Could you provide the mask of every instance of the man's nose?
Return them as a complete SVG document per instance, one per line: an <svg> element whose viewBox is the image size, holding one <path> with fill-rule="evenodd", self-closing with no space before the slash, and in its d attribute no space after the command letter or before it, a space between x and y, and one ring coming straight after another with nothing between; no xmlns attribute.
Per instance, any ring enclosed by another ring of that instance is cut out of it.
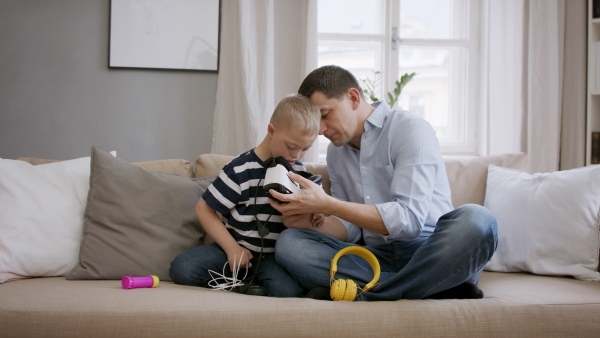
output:
<svg viewBox="0 0 600 338"><path fill-rule="evenodd" d="M325 124L322 120L320 123L319 135L323 135L326 129L327 129Z"/></svg>

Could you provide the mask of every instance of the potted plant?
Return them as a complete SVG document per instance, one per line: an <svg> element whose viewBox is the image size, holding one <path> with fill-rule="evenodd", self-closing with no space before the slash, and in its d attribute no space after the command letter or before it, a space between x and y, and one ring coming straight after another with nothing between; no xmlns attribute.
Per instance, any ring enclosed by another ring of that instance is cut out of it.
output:
<svg viewBox="0 0 600 338"><path fill-rule="evenodd" d="M392 91L388 92L386 96L386 101L391 108L393 108L397 101L403 89L412 79L417 74L413 72L414 73L406 73L401 76L400 79L395 81L395 86ZM373 79L368 78L361 80L364 84L363 91L368 97L372 102L382 101L374 95L376 90L381 84L381 71L373 71Z"/></svg>

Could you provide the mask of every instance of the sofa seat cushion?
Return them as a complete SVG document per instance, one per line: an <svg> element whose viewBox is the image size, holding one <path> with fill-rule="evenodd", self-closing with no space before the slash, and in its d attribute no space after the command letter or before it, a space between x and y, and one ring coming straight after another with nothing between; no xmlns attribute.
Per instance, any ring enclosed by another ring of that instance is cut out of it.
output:
<svg viewBox="0 0 600 338"><path fill-rule="evenodd" d="M277 298L250 296L162 282L157 288L123 290L119 281L69 281L58 277L33 279L11 282L0 286L0 325L5 336L29 336L68 337L73 336L102 337L129 334L133 336L237 336L241 333L248 337L310 336L372 336L374 332L378 336L592 336L598 333L597 319L600 315L600 283L580 281L568 278L544 277L521 273L506 273L484 272L479 284L486 296L482 300L403 300L392 302L337 302L298 298Z"/></svg>

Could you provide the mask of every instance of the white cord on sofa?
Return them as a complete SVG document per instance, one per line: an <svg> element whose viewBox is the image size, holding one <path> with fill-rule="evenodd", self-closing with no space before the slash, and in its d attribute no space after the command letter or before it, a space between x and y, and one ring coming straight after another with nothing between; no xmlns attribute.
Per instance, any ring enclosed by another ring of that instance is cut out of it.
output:
<svg viewBox="0 0 600 338"><path fill-rule="evenodd" d="M242 281L246 278L248 273L248 269L244 269L246 270L244 277L241 279L237 278L240 268L242 258L244 254L243 251L238 264L235 264L235 255L234 258L234 265L232 269L232 277L227 277L225 271L228 262L225 262L221 275L213 270L208 270L209 273L212 279L208 284L208 285L215 290L231 291L233 288L245 285ZM250 262L248 268L250 268L251 266Z"/></svg>

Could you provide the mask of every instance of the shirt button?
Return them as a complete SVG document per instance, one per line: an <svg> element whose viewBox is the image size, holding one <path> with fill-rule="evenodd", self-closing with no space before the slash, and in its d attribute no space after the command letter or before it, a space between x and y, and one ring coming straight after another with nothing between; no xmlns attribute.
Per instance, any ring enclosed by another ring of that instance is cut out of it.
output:
<svg viewBox="0 0 600 338"><path fill-rule="evenodd" d="M365 170L366 168L366 166L362 166L362 169Z"/></svg>
<svg viewBox="0 0 600 338"><path fill-rule="evenodd" d="M370 198L369 194L368 196L367 194L366 199L369 200Z"/></svg>

